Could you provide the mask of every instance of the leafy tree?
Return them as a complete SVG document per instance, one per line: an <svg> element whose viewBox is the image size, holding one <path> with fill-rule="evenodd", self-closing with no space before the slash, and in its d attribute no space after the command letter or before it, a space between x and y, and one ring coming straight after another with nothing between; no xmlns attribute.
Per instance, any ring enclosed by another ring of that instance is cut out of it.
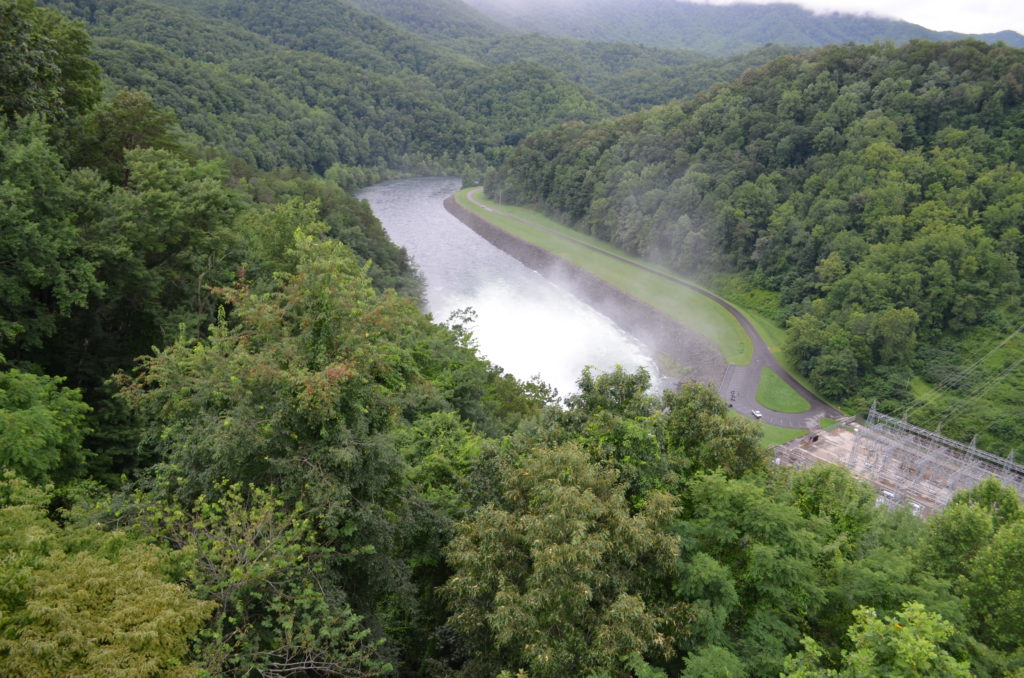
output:
<svg viewBox="0 0 1024 678"><path fill-rule="evenodd" d="M912 356L916 341L915 329L918 323L918 314L911 308L888 308L876 317L873 325L869 331L869 341L875 346L875 354L880 363L891 365L907 364Z"/></svg>
<svg viewBox="0 0 1024 678"><path fill-rule="evenodd" d="M89 57L89 38L83 26L68 19L52 9L37 7L34 0L5 0L0 6L0 108L9 125L17 117L37 113L56 123L81 115L100 99L100 69Z"/></svg>
<svg viewBox="0 0 1024 678"><path fill-rule="evenodd" d="M966 662L957 660L943 646L954 634L954 626L939 615L927 611L921 603L911 602L891 618L879 619L872 608L860 608L854 612L855 623L848 629L853 648L843 653L842 667L838 671L821 667L822 650L812 639L804 638L804 651L787 659L784 678L814 678L831 676L855 678L864 678L885 676L896 678L943 676L967 678L972 675Z"/></svg>
<svg viewBox="0 0 1024 678"><path fill-rule="evenodd" d="M81 399L80 391L61 386L63 379L35 375L11 368L0 370L0 467L15 472L20 477L35 483L69 480L82 470L87 453L83 446L83 439L89 430L85 418L90 409Z"/></svg>
<svg viewBox="0 0 1024 678"><path fill-rule="evenodd" d="M1019 566L1020 560L1024 555L1024 522L1016 521L1002 526L995 534L990 543L980 550L969 565L967 592L970 604L975 634L979 640L1001 650L1011 650L1020 646L1024 639L1019 621L1024 611L1024 577Z"/></svg>
<svg viewBox="0 0 1024 678"><path fill-rule="evenodd" d="M10 472L0 482L0 633L0 660L5 674L14 677L75 675L97 678L114 674L135 677L200 676L199 667L188 661L190 641L213 609L213 604L193 599L181 585L168 581L166 553L118 532L104 533L91 526L60 526L46 518L46 505L52 500L44 491L31 489Z"/></svg>
<svg viewBox="0 0 1024 678"><path fill-rule="evenodd" d="M951 503L943 511L932 516L928 522L928 530L920 552L923 566L931 571L951 579L966 575L970 571L972 562L982 548L990 543L996 530L991 513L981 506L965 503Z"/></svg>
<svg viewBox="0 0 1024 678"><path fill-rule="evenodd" d="M406 377L415 367L401 341L426 323L410 303L391 294L378 295L368 283L361 266L348 249L333 241L318 242L299 228L293 236L295 272L284 272L269 293L258 293L246 287L222 291L234 309L231 321L223 316L201 343L184 339L142 362L144 369L134 381L125 381L124 397L152 422L151 442L184 474L183 496L195 498L224 477L234 482L284 483L298 494L305 483L307 455L338 470L337 478L361 482L341 467L384 470L366 454L375 448L368 439L388 429ZM340 508L346 501L340 496L328 503ZM370 446L359 456L352 447ZM333 485L330 473L318 479ZM260 431L255 443L250 433ZM337 454L348 448L352 454Z"/></svg>
<svg viewBox="0 0 1024 678"><path fill-rule="evenodd" d="M244 287L224 291L234 312L210 328L209 337L196 342L185 338L143 361L137 378L123 381L122 395L144 421L144 447L165 459L164 477L181 479L173 488L178 501L189 504L202 494L215 497L221 479L276 488L290 509L298 502L319 507L318 541L333 546L330 566L359 612L371 612L383 587L389 589L407 575L393 550L395 526L388 516L399 512L404 465L388 434L403 405L415 411L416 392L405 392L418 372L408 345L418 331L427 333L428 321L407 301L390 294L377 295L351 251L332 241L319 242L297 229L294 242L295 272L281 274L273 290L261 293Z"/></svg>
<svg viewBox="0 0 1024 678"><path fill-rule="evenodd" d="M409 467L409 479L416 488L418 494L444 508L447 515L458 516L467 509L460 486L481 454L483 439L467 430L466 424L453 412L431 412L413 422L411 426L398 433L397 440L398 446L405 456Z"/></svg>
<svg viewBox="0 0 1024 678"><path fill-rule="evenodd" d="M971 644L965 640L969 624L967 604L953 581L929 566L922 557L927 536L925 523L908 511L895 511L881 508L873 510L869 522L854 533L857 537L847 533L835 533L835 523L825 533L829 539L818 565L827 601L810 621L809 632L822 647L829 657L838 657L842 649L848 647L847 630L854 618L853 613L859 607L872 607L881 616L896 614L907 600L916 600L964 631L956 634L950 644L959 656L966 653ZM972 650L972 661L979 658Z"/></svg>
<svg viewBox="0 0 1024 678"><path fill-rule="evenodd" d="M67 172L58 153L47 140L47 126L36 116L12 123L3 120L0 126L0 220L5 225L0 238L0 349L13 358L15 349L37 348L56 331L58 318L67 317L75 307L85 307L89 295L102 289L96 277L96 265L83 250L80 230L71 218L71 195L67 185Z"/></svg>
<svg viewBox="0 0 1024 678"><path fill-rule="evenodd" d="M825 464L817 464L794 474L791 481L792 501L806 517L817 516L828 520L832 537L849 543L848 548L856 548L862 537L876 522L878 511L875 506L876 492L868 483L857 479L843 467Z"/></svg>
<svg viewBox="0 0 1024 678"><path fill-rule="evenodd" d="M121 90L112 99L103 102L89 113L84 124L85 130L79 141L80 148L76 156L77 163L97 169L111 183L127 186L130 176L125 157L125 152L136 148L152 148L181 152L182 148L175 132L176 119L172 112L158 109L150 94L144 91Z"/></svg>
<svg viewBox="0 0 1024 678"><path fill-rule="evenodd" d="M654 428L657 399L650 394L650 375L642 368L631 374L618 365L611 372L596 375L590 366L585 367L577 383L578 391L566 398L561 432L568 433L580 448L590 453L593 459L603 462L616 470L627 485L627 495L631 501L641 504L647 492L657 488L664 489L668 469L664 452Z"/></svg>
<svg viewBox="0 0 1024 678"><path fill-rule="evenodd" d="M366 203L353 197L327 179L321 179L292 170L280 170L275 172L255 173L246 177L246 182L255 200L261 204L280 204L295 200L316 205L317 218L327 226L326 234L345 243L364 261L370 261L369 274L379 292L391 288L403 296L419 298L422 292L422 283L406 252L391 242L383 228ZM287 251L290 241L291 229L279 229L286 241L280 244L280 253ZM285 211L272 210L278 220L290 218ZM240 226L247 229L246 222L257 219L254 215L247 215ZM255 265L250 256L247 266ZM250 244L246 236L246 247Z"/></svg>
<svg viewBox="0 0 1024 678"><path fill-rule="evenodd" d="M237 252L233 251L233 222L245 206L244 196L226 186L223 167L218 163L201 162L194 164L166 150L136 149L125 152L130 181L128 187L112 187L90 170L73 171L67 186L74 191L73 217L78 224L83 249L101 286L86 301L87 307L74 311L58 323L60 333L48 341L48 350L30 355L52 373L67 375L74 384L96 389L114 371L128 368L134 358L156 346L163 346L178 334L180 325L196 331L214 318L217 305L209 287L228 282L236 274Z"/></svg>
<svg viewBox="0 0 1024 678"><path fill-rule="evenodd" d="M656 489L676 493L687 477L699 471L718 470L732 478L765 469L768 457L760 445L760 433L753 424L729 416L727 406L710 386L693 382L681 384L676 391L666 391L659 397L651 394L650 377L642 368L631 374L617 365L610 373L595 375L591 368L585 368L578 383L579 391L566 399L566 411L556 419L560 425L550 430L546 438L550 441L572 440L594 458L615 468L627 486L627 497L639 506L647 492Z"/></svg>
<svg viewBox="0 0 1024 678"><path fill-rule="evenodd" d="M816 358L814 365L809 375L814 385L827 397L843 398L855 392L859 383L857 358L850 349L845 349L835 353L824 353Z"/></svg>
<svg viewBox="0 0 1024 678"><path fill-rule="evenodd" d="M643 367L632 373L626 372L621 365L617 365L610 373L595 375L592 366L585 367L577 383L578 391L566 398L566 405L570 413L577 412L581 415L596 414L600 412L613 413L636 418L653 414L654 400L648 393L651 386L650 374Z"/></svg>
<svg viewBox="0 0 1024 678"><path fill-rule="evenodd" d="M711 645L689 655L686 659L686 667L680 674L680 678L745 678L749 675L742 661L729 651L724 648Z"/></svg>
<svg viewBox="0 0 1024 678"><path fill-rule="evenodd" d="M972 488L956 492L944 510L931 516L928 521L926 534L920 550L920 558L924 568L957 582L960 588L974 585L974 560L983 550L987 551L992 547L996 533L1002 528L1018 522L1021 516L1020 499L1012 488L1004 486L994 477L990 477Z"/></svg>
<svg viewBox="0 0 1024 678"><path fill-rule="evenodd" d="M534 451L522 460L522 466L502 471L502 502L481 507L476 514L459 523L446 555L455 573L443 587L452 612L450 622L465 638L469 659L463 669L468 675L520 667L537 676L575 675L597 670L622 671L624 658L634 653L646 656L669 653L670 641L661 630L672 613L660 606L659 584L670 574L677 543L665 530L673 514L672 499L659 493L649 494L646 506L632 515L614 471L602 469L571 445L554 449Z"/></svg>
<svg viewBox="0 0 1024 678"><path fill-rule="evenodd" d="M767 675L779 670L785 656L799 641L803 620L816 614L824 601L824 592L816 564L824 542L794 506L773 500L752 478L731 480L717 474L698 474L688 486L678 531L682 546L675 588L682 599L690 602L698 622L683 639L688 648L697 649L707 644L726 648L743 660L747 670L754 675Z"/></svg>
<svg viewBox="0 0 1024 678"><path fill-rule="evenodd" d="M149 508L149 518L157 529L155 534L189 556L187 577L197 596L217 605L196 643L199 661L212 675L285 677L301 673L329 676L380 675L391 669L374 656L382 642L369 639L370 630L361 627L361 618L354 614L340 591L333 588L324 578L324 549L315 543L314 521L299 506L288 513L272 493L255 487L223 484L217 488L220 498L213 500L200 496L188 511L160 501Z"/></svg>
<svg viewBox="0 0 1024 678"><path fill-rule="evenodd" d="M663 396L663 419L665 442L673 468L682 476L702 471L718 471L730 478L765 469L769 457L760 446L760 433L756 425L730 416L727 405L709 385L687 381L675 391L666 391Z"/></svg>
<svg viewBox="0 0 1024 678"><path fill-rule="evenodd" d="M997 528L1007 523L1019 520L1022 516L1022 510L1020 497L1012 487L1005 486L994 476L990 476L970 489L957 491L950 501L949 506L954 506L962 504L977 505L989 511Z"/></svg>

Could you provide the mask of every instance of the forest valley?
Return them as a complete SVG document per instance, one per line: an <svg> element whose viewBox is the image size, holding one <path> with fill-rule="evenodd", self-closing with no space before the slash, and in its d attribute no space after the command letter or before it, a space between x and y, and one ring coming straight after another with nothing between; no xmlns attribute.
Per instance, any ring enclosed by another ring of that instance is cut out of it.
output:
<svg viewBox="0 0 1024 678"><path fill-rule="evenodd" d="M787 354L822 392L854 406L872 392L899 403L912 379L928 379L1020 321L1024 52L977 42L833 47L787 55L689 99L622 116L588 86L535 61L485 65L443 44L409 34L341 2L182 0L173 3L1 0L0 21L0 674L6 676L401 676L610 677L1024 676L1024 511L1015 492L990 479L927 519L877 505L874 491L838 467L780 468L771 463L757 424L732 415L712 388L691 382L657 395L646 372L584 370L575 393L561 399L544 383L517 380L478 356L466 316L436 325L420 310L421 280L366 206L344 190L394 172L461 171L622 246L716 285L789 327ZM1022 441L1019 382L1007 382L988 434L1010 448ZM533 36L604 83L622 75L585 67L609 48ZM697 69L685 53L622 48L621 58L654 68ZM725 78L742 60L700 62ZM360 31L361 40L336 40L338 26Z"/></svg>

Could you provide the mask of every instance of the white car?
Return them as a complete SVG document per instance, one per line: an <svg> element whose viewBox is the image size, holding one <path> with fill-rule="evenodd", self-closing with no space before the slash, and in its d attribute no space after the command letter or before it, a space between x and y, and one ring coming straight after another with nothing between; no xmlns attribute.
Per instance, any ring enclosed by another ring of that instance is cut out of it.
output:
<svg viewBox="0 0 1024 678"><path fill-rule="evenodd" d="M754 417L758 419L762 418L763 415L762 415L761 411L757 410L752 410L752 413Z"/></svg>

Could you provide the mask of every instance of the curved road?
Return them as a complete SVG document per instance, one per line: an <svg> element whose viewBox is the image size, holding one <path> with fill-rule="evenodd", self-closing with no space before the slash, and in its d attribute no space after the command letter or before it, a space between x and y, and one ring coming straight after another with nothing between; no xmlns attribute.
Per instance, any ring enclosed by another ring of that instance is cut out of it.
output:
<svg viewBox="0 0 1024 678"><path fill-rule="evenodd" d="M844 416L808 390L782 367L748 319L731 304L715 295L684 280L651 268L632 260L608 252L566 235L555 232L542 226L506 212L483 204L476 199L476 195L481 189L477 188L467 192L467 198L475 205L485 210L519 222L597 253L614 259L692 290L712 300L723 307L738 321L753 345L753 357L748 365L728 365L719 387L719 393L732 407L745 416L754 418L752 412L757 409L763 414L762 421L773 425L791 428L814 429L820 417L838 418ZM757 402L755 396L763 367L768 367L810 403L810 409L800 413L787 413L770 410Z"/></svg>

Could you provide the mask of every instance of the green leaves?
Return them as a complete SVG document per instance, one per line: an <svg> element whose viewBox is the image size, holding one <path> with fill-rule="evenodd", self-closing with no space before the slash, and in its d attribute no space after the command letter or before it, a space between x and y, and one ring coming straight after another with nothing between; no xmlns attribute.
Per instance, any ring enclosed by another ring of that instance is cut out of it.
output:
<svg viewBox="0 0 1024 678"><path fill-rule="evenodd" d="M80 232L71 215L71 195L66 184L68 174L57 151L51 146L46 136L48 128L37 116L14 123L3 120L0 124L0 208L0 220L4 225L0 238L0 351L12 356L12 349L37 348L56 331L58 319L69 315L73 308L85 306L89 295L101 289L95 274L96 265L83 252Z"/></svg>
<svg viewBox="0 0 1024 678"><path fill-rule="evenodd" d="M972 675L966 662L957 660L943 647L955 632L953 626L939 615L929 612L920 603L912 602L903 606L902 610L891 618L879 619L874 609L860 608L854 611L854 621L848 632L854 648L843 653L843 665L840 671L820 667L821 650L811 639L805 639L805 651L787 660L784 678L813 678L833 676L837 678L927 678L934 676L948 676L952 678L967 678Z"/></svg>
<svg viewBox="0 0 1024 678"><path fill-rule="evenodd" d="M729 477L738 477L765 469L768 460L767 455L760 445L760 430L749 421L729 416L726 404L710 386L693 382L683 383L676 391L665 391L663 398L664 406L662 424L671 467L681 476L703 471L719 471Z"/></svg>
<svg viewBox="0 0 1024 678"><path fill-rule="evenodd" d="M131 676L198 676L198 667L188 662L189 642L215 606L192 598L181 585L169 581L165 574L166 556L160 549L137 541L120 532L104 533L91 526L69 525L63 529L46 517L43 504L50 499L42 491L28 491L21 480L8 473L0 483L0 615L0 660L6 676L21 677L77 675L98 678L116 673Z"/></svg>
<svg viewBox="0 0 1024 678"><path fill-rule="evenodd" d="M1024 641L1024 633L1019 622L1024 610L1024 574L1020 566L1024 553L1024 522L1019 520L1004 525L998 530L987 545L979 551L968 567L967 593L969 597L972 617L977 637L995 648L1010 651L1021 646Z"/></svg>
<svg viewBox="0 0 1024 678"><path fill-rule="evenodd" d="M69 480L82 470L87 454L82 440L89 431L84 419L91 408L82 402L79 390L61 387L63 379L34 375L14 369L0 370L0 467L16 472L21 477L36 483Z"/></svg>
<svg viewBox="0 0 1024 678"><path fill-rule="evenodd" d="M330 676L355 672L366 677L386 673L391 668L375 658L382 641L372 640L360 617L351 610L343 594L328 582L323 563L327 551L316 543L313 518L299 507L289 511L274 494L256 487L222 482L212 489L217 499L200 496L187 511L174 504L158 503L150 507L149 516L158 537L171 543L189 557L188 579L200 598L216 603L215 611L196 643L196 651L205 669L215 675L249 676L254 671L267 676L285 676L310 669Z"/></svg>
<svg viewBox="0 0 1024 678"><path fill-rule="evenodd" d="M662 629L668 611L659 607L658 585L670 574L677 542L664 530L675 510L669 497L653 492L643 510L631 515L614 472L601 469L572 446L532 452L518 468L509 468L502 476L504 498L500 505L488 505L457 526L457 535L446 552L455 573L444 587L453 614L449 621L470 639L473 672L525 667L532 676L574 675L602 669L618 671L627 655L668 652Z"/></svg>
<svg viewBox="0 0 1024 678"><path fill-rule="evenodd" d="M100 92L100 69L89 57L89 40L84 28L52 10L35 6L34 0L9 0L0 5L0 22L4 32L0 40L0 110L9 124L17 117L37 113L55 123L82 114L98 100Z"/></svg>
<svg viewBox="0 0 1024 678"><path fill-rule="evenodd" d="M714 568L702 560L709 556L728 571L731 583L717 582L706 574L684 586L708 599L708 607L724 606L730 616L724 627L730 629L736 652L764 672L780 662L785 650L800 637L797 630L802 619L815 613L824 601L824 595L815 565L823 545L821 538L794 507L775 501L751 480L728 480L716 474L697 476L689 485L683 516L678 528L684 551L680 565L684 582L692 575L687 570L687 561L693 557L701 567L697 572L714 573ZM737 600L735 608L728 604L728 592L733 586ZM720 643L719 637L711 636L703 642ZM717 589L720 593L710 597L704 591L713 592Z"/></svg>
<svg viewBox="0 0 1024 678"><path fill-rule="evenodd" d="M98 169L104 177L113 184L127 185L129 176L125 160L126 151L137 148L149 148L180 151L181 146L175 133L177 122L173 113L158 109L149 93L142 91L122 90L109 101L105 101L90 112L84 124L85 130L78 142L77 163Z"/></svg>

